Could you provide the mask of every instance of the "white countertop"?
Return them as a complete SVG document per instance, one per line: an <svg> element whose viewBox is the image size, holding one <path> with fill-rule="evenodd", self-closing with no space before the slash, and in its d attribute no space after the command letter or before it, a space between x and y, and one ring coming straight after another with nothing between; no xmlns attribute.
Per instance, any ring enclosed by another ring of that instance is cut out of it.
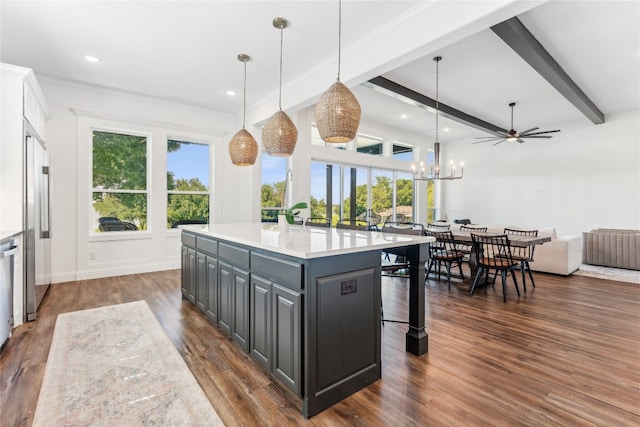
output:
<svg viewBox="0 0 640 427"><path fill-rule="evenodd" d="M10 238L16 237L23 232L19 230L0 230L0 241L8 240Z"/></svg>
<svg viewBox="0 0 640 427"><path fill-rule="evenodd" d="M363 231L295 225L291 225L288 232L281 232L277 224L273 223L230 223L228 224L191 225L179 226L183 230L252 247L268 250L304 259L316 258L320 257L413 245L435 241L433 237Z"/></svg>

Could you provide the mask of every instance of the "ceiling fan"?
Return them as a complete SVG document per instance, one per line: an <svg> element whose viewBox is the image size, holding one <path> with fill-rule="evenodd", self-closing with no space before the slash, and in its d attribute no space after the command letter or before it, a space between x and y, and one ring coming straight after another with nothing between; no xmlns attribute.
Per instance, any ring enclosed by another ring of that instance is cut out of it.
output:
<svg viewBox="0 0 640 427"><path fill-rule="evenodd" d="M521 132L517 132L513 127L513 109L516 103L512 102L508 105L511 109L511 129L505 134L499 134L496 136L478 137L474 138L480 140L473 143L480 143L494 141L498 141L493 144L493 146L505 141L524 143L523 138L552 138L552 136L544 134L559 132L561 130L550 130L548 131L532 132L540 128L537 127L531 128Z"/></svg>

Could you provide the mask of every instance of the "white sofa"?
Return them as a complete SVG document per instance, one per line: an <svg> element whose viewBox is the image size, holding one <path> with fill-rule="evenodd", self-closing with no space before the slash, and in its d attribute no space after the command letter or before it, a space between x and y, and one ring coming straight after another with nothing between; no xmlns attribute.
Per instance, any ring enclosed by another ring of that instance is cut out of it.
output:
<svg viewBox="0 0 640 427"><path fill-rule="evenodd" d="M533 257L534 261L530 263L530 267L533 271L549 273L561 275L568 275L579 269L582 262L582 243L581 236L577 235L570 235L558 238L554 228L544 228L539 230L538 235L551 237L551 241L537 246L536 244ZM487 225L487 231L494 233L502 233L505 227L491 225ZM450 226L451 230L459 229L460 224L451 223ZM509 228L525 228L527 227L509 226Z"/></svg>

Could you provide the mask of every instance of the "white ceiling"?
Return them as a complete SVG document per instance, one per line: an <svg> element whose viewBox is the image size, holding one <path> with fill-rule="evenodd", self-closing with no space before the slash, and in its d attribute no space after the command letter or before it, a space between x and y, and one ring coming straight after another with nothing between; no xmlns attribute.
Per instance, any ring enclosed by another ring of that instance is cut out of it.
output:
<svg viewBox="0 0 640 427"><path fill-rule="evenodd" d="M34 69L36 74L127 91L237 115L242 113L242 64L235 59L238 53L248 53L253 59L248 65L247 100L248 104L277 94L280 34L271 24L274 17L284 17L291 23L284 33L284 60L283 85L336 57L337 45L337 1L331 1L11 1L1 0L0 5L1 40L0 61ZM440 101L474 116L508 129L510 124L509 102L517 102L514 119L516 130L539 126L543 130L562 122L587 119L488 28L388 72L382 76L430 97L435 98L435 64L432 57L440 54ZM640 109L640 1L588 1L549 1L522 14L518 17L551 55L605 115ZM343 0L342 52L367 38L368 34L383 27L393 18L425 7L425 1L367 1ZM431 136L434 131L434 114L361 86L352 88L362 106L363 119ZM483 135L480 131L442 118L440 125L442 141ZM84 53L98 56L103 61L94 65L83 60ZM240 95L232 98L224 93L230 88ZM459 7L466 7L467 2L458 1Z"/></svg>

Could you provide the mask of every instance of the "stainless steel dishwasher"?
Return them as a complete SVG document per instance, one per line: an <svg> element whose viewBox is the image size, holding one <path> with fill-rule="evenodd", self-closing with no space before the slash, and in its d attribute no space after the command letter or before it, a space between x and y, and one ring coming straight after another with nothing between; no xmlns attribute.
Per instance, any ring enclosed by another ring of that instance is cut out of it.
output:
<svg viewBox="0 0 640 427"><path fill-rule="evenodd" d="M4 349L5 345L11 334L13 326L13 289L15 256L18 251L18 247L15 238L3 240L0 244L0 354Z"/></svg>

